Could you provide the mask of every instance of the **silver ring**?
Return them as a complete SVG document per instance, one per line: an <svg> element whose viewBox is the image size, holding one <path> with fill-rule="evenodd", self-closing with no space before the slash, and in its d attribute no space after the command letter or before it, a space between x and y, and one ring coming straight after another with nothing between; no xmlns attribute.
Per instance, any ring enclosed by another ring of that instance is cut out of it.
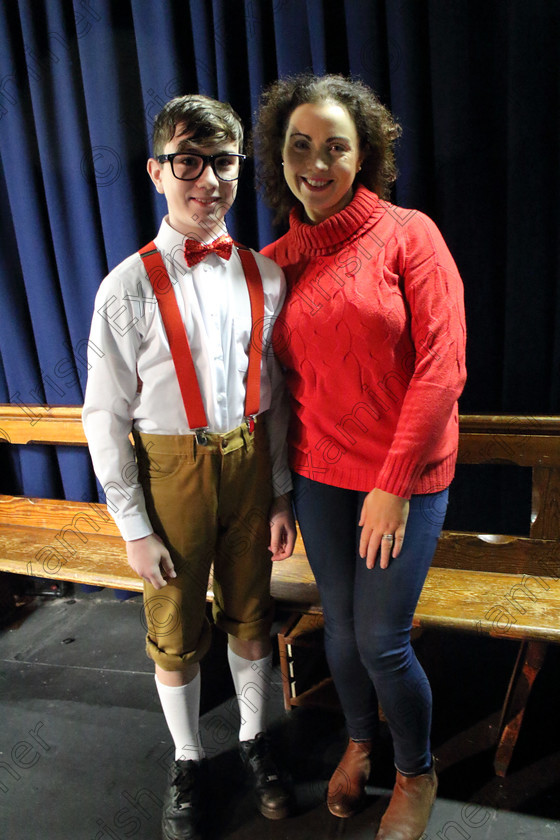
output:
<svg viewBox="0 0 560 840"><path fill-rule="evenodd" d="M392 534L383 534L382 537L383 540L385 540L393 542L394 540L394 535Z"/></svg>

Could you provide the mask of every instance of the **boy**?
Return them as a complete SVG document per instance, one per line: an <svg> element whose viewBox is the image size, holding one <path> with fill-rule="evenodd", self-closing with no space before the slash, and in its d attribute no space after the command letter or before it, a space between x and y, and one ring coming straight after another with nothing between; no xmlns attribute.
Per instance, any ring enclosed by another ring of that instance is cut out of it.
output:
<svg viewBox="0 0 560 840"><path fill-rule="evenodd" d="M165 195L168 210L155 241L121 263L102 282L96 300L90 338L98 352L92 355L82 417L96 473L104 488L108 506L125 540L129 564L143 578L148 655L154 660L157 690L176 751L161 824L165 840L199 839L202 747L199 738L200 661L210 645L210 630L204 611L211 563L214 569L213 621L228 634L228 659L241 710L240 753L254 787L260 812L272 819L288 815L289 797L276 772L263 729L263 702L271 668L271 601L269 591L271 561L290 557L296 537L288 494L291 486L285 451L287 412L279 368L266 345L285 293L283 274L269 259L231 243L223 218L233 203L242 162L243 127L230 105L195 94L170 101L156 118L153 131L153 155L146 166L157 191ZM241 702L249 688L259 695L258 703ZM132 426L135 454L128 437Z"/></svg>

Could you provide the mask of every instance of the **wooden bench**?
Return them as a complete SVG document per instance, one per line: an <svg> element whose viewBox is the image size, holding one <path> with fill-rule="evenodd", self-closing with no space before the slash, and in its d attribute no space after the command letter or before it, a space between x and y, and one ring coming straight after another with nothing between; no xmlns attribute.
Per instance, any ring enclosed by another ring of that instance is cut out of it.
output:
<svg viewBox="0 0 560 840"><path fill-rule="evenodd" d="M461 416L459 460L462 464L513 464L532 469L532 509L527 516L529 537L444 531L415 614L415 628L438 628L519 640L519 652L502 711L495 761L496 772L503 776L507 771L532 685L543 662L548 642L560 642L560 417ZM123 542L103 504L7 496L0 497L0 571L138 591L143 585L127 564ZM323 623L318 591L300 539L292 559L273 566L272 595L291 612L290 621L278 636L286 709L313 701L328 684L324 681L301 694L298 689L295 650L312 644ZM80 407L32 406L32 412L21 406L0 405L0 442L7 444L37 443L85 446Z"/></svg>
<svg viewBox="0 0 560 840"><path fill-rule="evenodd" d="M128 565L123 540L104 504L17 496L0 495L0 571L126 590L142 592L142 581ZM87 446L81 420L81 406L38 406L0 405L0 444L42 444L76 446ZM274 597L288 606L305 611L320 611L317 589L301 544L298 540L297 556L289 564L275 564L272 587ZM211 588L207 597L212 598Z"/></svg>

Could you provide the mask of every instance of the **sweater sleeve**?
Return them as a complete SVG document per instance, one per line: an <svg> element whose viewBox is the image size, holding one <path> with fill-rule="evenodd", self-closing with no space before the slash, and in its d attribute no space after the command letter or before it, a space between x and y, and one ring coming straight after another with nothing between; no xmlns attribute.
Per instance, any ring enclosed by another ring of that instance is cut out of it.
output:
<svg viewBox="0 0 560 840"><path fill-rule="evenodd" d="M408 499L428 462L456 455L456 451L442 451L442 441L449 423L456 423L457 401L465 384L465 339L466 335L462 283L456 265L436 225L422 213L416 213L405 226L399 269L410 314L411 336L414 347L414 357L410 363L410 379L391 446L378 476L376 487Z"/></svg>
<svg viewBox="0 0 560 840"><path fill-rule="evenodd" d="M275 498L292 490L291 472L288 465L287 436L290 412L289 401L281 368L272 348L272 334L274 325L283 307L286 293L286 285L283 271L269 260L259 260L259 265L262 273L266 272L273 275L277 281L278 293L275 300L274 311L265 328L263 336L263 350L271 391L270 407L267 411L267 426L272 469L273 494Z"/></svg>

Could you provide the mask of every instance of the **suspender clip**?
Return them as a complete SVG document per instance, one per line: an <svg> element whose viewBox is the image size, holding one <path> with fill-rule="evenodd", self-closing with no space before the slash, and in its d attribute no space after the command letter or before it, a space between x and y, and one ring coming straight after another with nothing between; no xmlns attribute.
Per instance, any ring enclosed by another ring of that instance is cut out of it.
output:
<svg viewBox="0 0 560 840"><path fill-rule="evenodd" d="M208 444L207 428L201 428L194 430L194 432L198 445L205 446Z"/></svg>
<svg viewBox="0 0 560 840"><path fill-rule="evenodd" d="M254 433L255 425L255 419L254 415L251 415L247 417L246 416L245 420L249 433L252 434Z"/></svg>

